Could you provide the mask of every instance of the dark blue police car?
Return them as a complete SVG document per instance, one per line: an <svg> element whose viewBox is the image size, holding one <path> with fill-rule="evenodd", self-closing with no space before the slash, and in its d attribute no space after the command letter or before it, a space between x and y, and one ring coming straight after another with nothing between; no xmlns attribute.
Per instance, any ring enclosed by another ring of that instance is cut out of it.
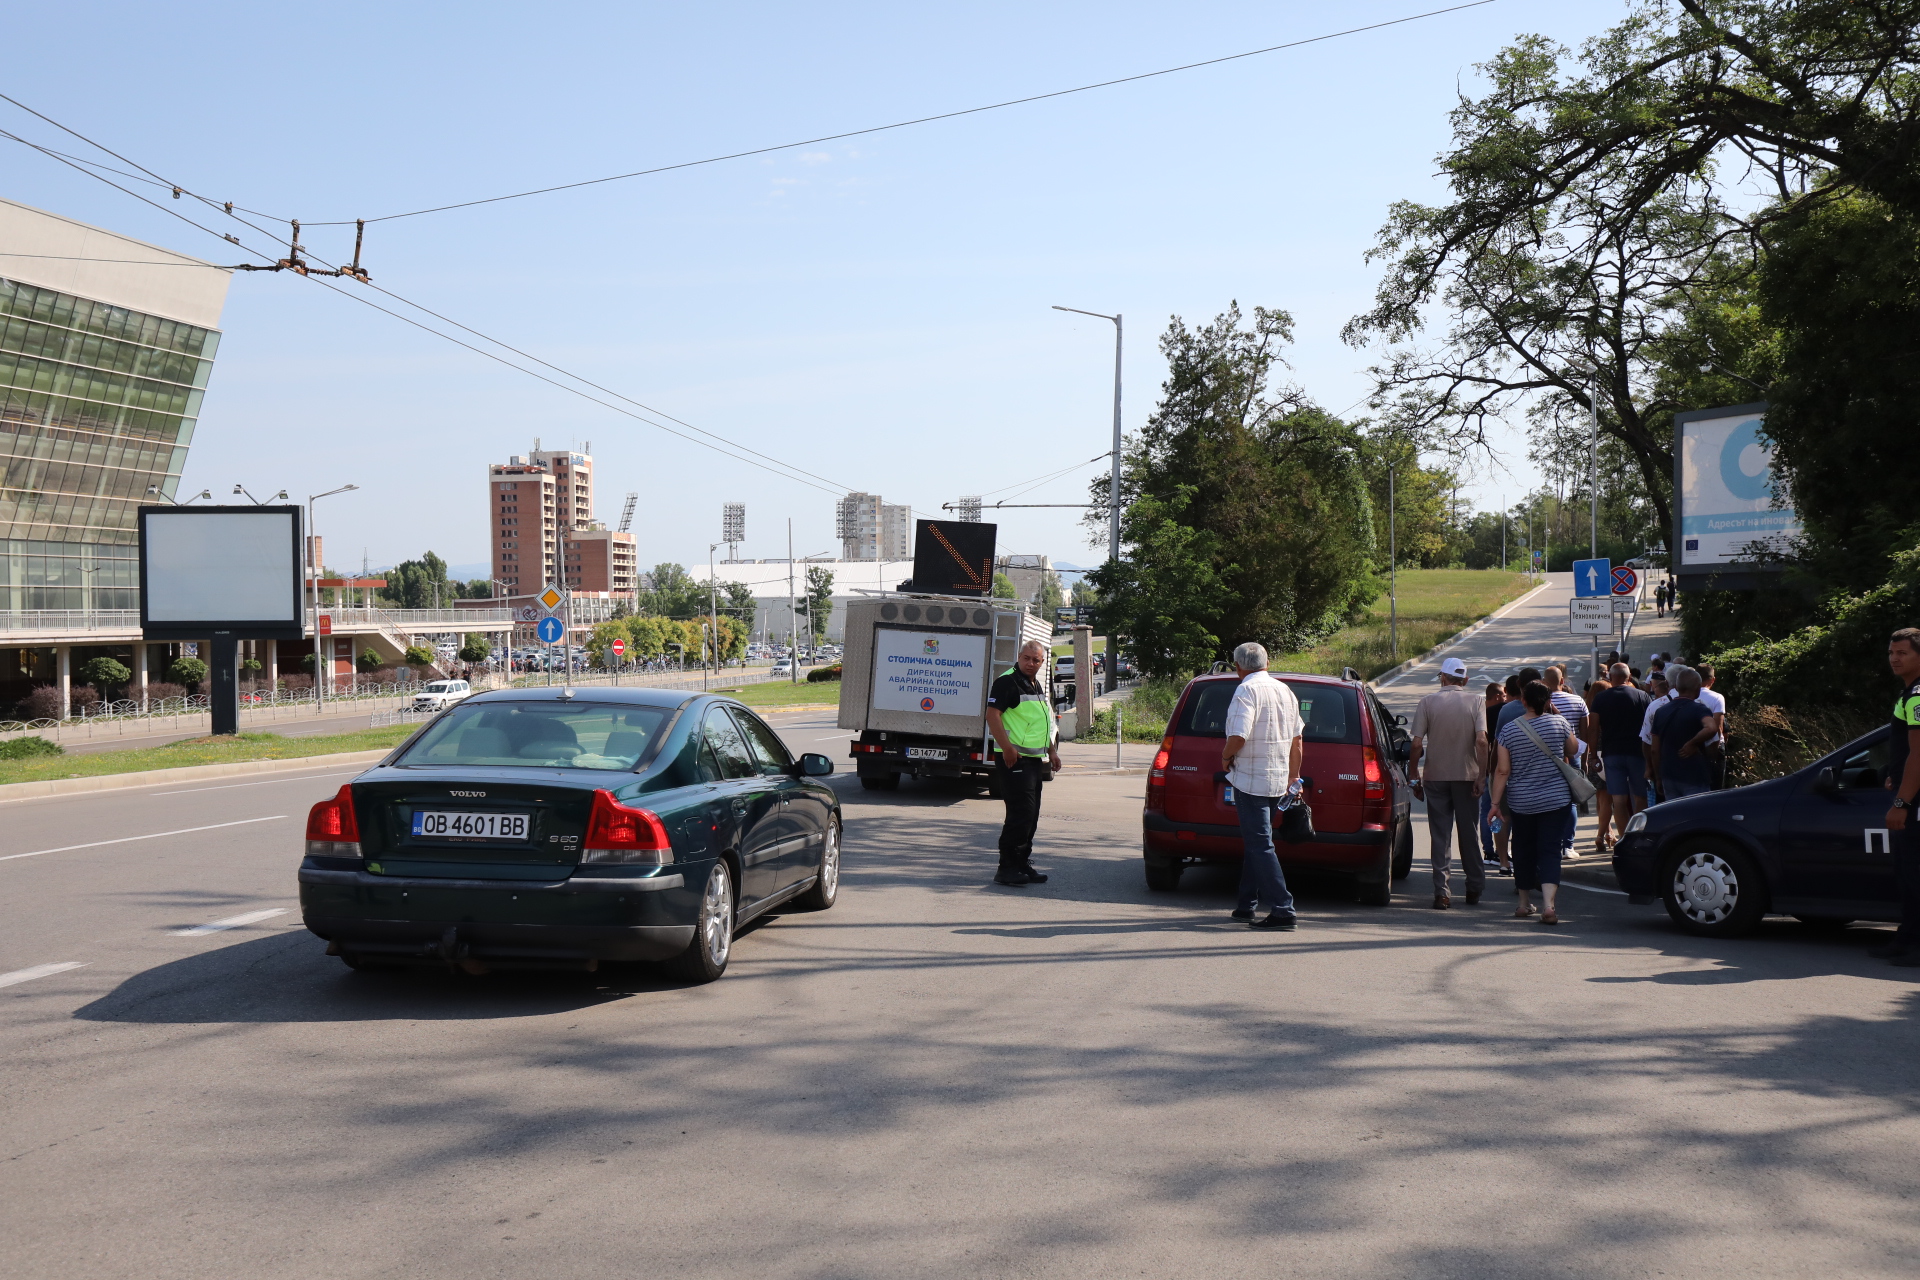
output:
<svg viewBox="0 0 1920 1280"><path fill-rule="evenodd" d="M1898 921L1900 906L1885 818L1892 796L1885 788L1889 730L1883 726L1795 773L1744 787L1669 801L1634 815L1611 860L1619 883L1635 903L1662 901L1672 918L1687 932L1708 936L1730 936L1751 930L1765 914L1789 914L1815 926L1838 927L1854 920Z"/></svg>

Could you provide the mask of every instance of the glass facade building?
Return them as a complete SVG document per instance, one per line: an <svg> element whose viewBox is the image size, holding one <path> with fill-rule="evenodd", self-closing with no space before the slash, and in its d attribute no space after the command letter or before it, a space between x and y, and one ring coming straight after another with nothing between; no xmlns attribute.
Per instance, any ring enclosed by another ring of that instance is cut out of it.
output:
<svg viewBox="0 0 1920 1280"><path fill-rule="evenodd" d="M0 276L0 611L138 607L135 513L138 505L175 497L219 339L218 331Z"/></svg>

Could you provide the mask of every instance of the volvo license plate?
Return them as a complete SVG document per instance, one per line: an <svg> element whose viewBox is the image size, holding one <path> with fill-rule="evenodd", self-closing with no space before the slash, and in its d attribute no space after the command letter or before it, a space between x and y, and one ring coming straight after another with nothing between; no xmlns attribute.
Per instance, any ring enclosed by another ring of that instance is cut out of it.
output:
<svg viewBox="0 0 1920 1280"><path fill-rule="evenodd" d="M522 813L496 813L461 811L416 810L413 815L411 835L418 838L518 842L527 842L529 834L529 815Z"/></svg>
<svg viewBox="0 0 1920 1280"><path fill-rule="evenodd" d="M946 761L950 752L946 749L917 747L908 747L905 751L906 758L915 760Z"/></svg>

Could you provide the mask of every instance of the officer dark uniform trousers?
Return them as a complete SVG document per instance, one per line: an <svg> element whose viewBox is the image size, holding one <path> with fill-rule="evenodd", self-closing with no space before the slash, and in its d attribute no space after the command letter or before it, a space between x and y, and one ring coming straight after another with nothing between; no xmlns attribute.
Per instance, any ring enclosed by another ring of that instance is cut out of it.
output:
<svg viewBox="0 0 1920 1280"><path fill-rule="evenodd" d="M996 781L1005 804L1005 818L999 840L999 874L1002 878L1020 872L1039 882L1031 866L1033 843L1041 806L1042 788L1050 754L1057 738L1057 724L1046 693L1038 682L1015 667L1004 672L991 687L987 704L1001 713L1003 726L1019 757L1014 763L1001 756L996 761Z"/></svg>
<svg viewBox="0 0 1920 1280"><path fill-rule="evenodd" d="M1904 827L1887 833L1902 905L1902 920L1896 935L1896 942L1912 951L1920 950L1920 814L1914 811L1916 796L1899 796L1910 751L1909 733L1920 726L1920 681L1915 681L1896 698L1890 730L1887 776L1897 797L1906 801L1908 810Z"/></svg>

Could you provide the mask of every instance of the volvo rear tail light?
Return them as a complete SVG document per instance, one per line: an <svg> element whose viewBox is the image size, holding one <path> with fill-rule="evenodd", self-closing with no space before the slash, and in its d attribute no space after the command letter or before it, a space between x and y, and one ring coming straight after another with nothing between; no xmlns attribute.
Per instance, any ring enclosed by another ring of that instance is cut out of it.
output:
<svg viewBox="0 0 1920 1280"><path fill-rule="evenodd" d="M306 835L306 852L308 856L360 857L362 853L350 785L342 785L335 797L315 804L310 810Z"/></svg>
<svg viewBox="0 0 1920 1280"><path fill-rule="evenodd" d="M1375 747L1363 747L1363 762L1364 796L1365 800L1382 800L1386 798L1386 787L1384 774L1378 752Z"/></svg>
<svg viewBox="0 0 1920 1280"><path fill-rule="evenodd" d="M665 865L674 861L670 838L660 818L650 810L620 804L607 790L596 790L585 837L581 863L640 865Z"/></svg>

